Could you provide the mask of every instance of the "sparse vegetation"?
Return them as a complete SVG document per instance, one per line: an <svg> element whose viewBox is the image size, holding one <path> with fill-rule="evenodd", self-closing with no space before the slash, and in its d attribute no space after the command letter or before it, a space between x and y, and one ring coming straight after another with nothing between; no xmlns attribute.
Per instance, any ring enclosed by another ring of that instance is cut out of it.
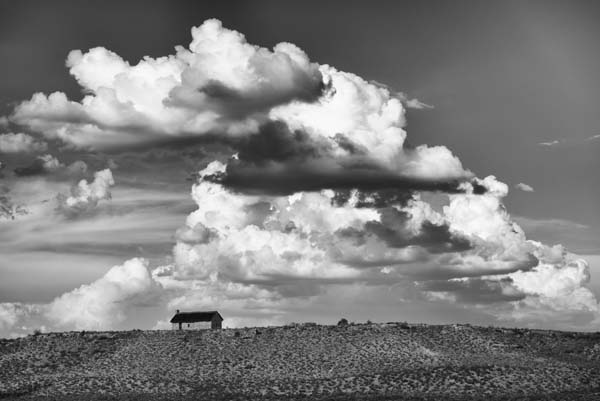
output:
<svg viewBox="0 0 600 401"><path fill-rule="evenodd" d="M343 327L306 324L295 326L188 332L158 331L45 333L13 340L0 340L0 399L37 400L164 400L172 399L233 400L239 399L418 400L593 400L600 399L600 333L568 333L551 331L473 327L465 325L431 326L402 323L348 325Z"/></svg>

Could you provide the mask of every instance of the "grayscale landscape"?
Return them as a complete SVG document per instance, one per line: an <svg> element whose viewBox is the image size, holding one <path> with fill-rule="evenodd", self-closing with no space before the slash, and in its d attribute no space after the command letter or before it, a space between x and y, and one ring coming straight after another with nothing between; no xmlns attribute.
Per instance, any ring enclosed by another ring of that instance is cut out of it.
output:
<svg viewBox="0 0 600 401"><path fill-rule="evenodd" d="M0 0L0 400L159 400L600 400L600 0Z"/></svg>

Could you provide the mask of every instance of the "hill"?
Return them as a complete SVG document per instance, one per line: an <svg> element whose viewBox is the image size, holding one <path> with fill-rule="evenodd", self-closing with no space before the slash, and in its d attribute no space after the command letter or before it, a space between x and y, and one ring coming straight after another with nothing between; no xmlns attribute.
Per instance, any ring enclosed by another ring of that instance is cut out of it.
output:
<svg viewBox="0 0 600 401"><path fill-rule="evenodd" d="M469 400L473 399L502 400L600 400L600 333L576 333L518 329L485 328L466 325L427 326L389 323L351 325L343 327L308 324L277 327L186 332L168 331L76 332L40 334L12 340L0 340L0 399L39 400L108 400L307 399Z"/></svg>

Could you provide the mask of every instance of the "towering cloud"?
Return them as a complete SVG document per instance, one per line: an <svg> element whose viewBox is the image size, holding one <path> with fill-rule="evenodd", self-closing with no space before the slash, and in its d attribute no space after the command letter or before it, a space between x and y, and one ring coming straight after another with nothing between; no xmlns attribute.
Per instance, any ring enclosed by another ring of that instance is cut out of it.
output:
<svg viewBox="0 0 600 401"><path fill-rule="evenodd" d="M61 296L48 306L46 317L60 327L79 327L70 314L87 316L91 327L111 326L121 319L123 311L138 304L147 295L159 293L168 306L216 307L226 310L230 317L251 309L260 322L290 306L289 299L303 298L307 308L331 286L403 286L421 299L453 301L486 311L500 318L527 321L545 313L567 314L577 312L597 316L598 303L585 285L590 280L587 262L571 257L561 245L552 247L527 239L523 230L513 221L502 203L509 187L492 176L477 178L445 146L406 145L405 97L390 92L388 88L327 65L312 63L304 52L290 43L280 43L271 50L248 44L242 34L223 28L219 21L210 20L193 30L189 50L177 46L175 54L156 59L147 57L134 66L105 48L70 52L66 65L87 94L81 102L70 101L64 93L38 94L16 107L12 121L73 146L101 149L126 146L150 146L166 142L184 144L218 143L230 149L230 157L213 161L200 171L191 193L199 208L188 216L184 226L177 231L172 263L148 271L146 264L136 258L110 270L104 278ZM109 187L114 184L110 169L97 172L92 183L82 180L60 204L66 213L78 213L110 196Z"/></svg>

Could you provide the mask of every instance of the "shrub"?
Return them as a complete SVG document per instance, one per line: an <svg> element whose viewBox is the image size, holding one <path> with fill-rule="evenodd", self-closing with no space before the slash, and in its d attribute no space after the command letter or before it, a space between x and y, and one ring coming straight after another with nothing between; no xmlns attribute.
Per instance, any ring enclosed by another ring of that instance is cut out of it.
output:
<svg viewBox="0 0 600 401"><path fill-rule="evenodd" d="M35 329L33 333L34 336L38 336L42 334L42 331L39 329Z"/></svg>
<svg viewBox="0 0 600 401"><path fill-rule="evenodd" d="M347 319L343 318L337 323L337 326L344 327L349 325L349 323Z"/></svg>

